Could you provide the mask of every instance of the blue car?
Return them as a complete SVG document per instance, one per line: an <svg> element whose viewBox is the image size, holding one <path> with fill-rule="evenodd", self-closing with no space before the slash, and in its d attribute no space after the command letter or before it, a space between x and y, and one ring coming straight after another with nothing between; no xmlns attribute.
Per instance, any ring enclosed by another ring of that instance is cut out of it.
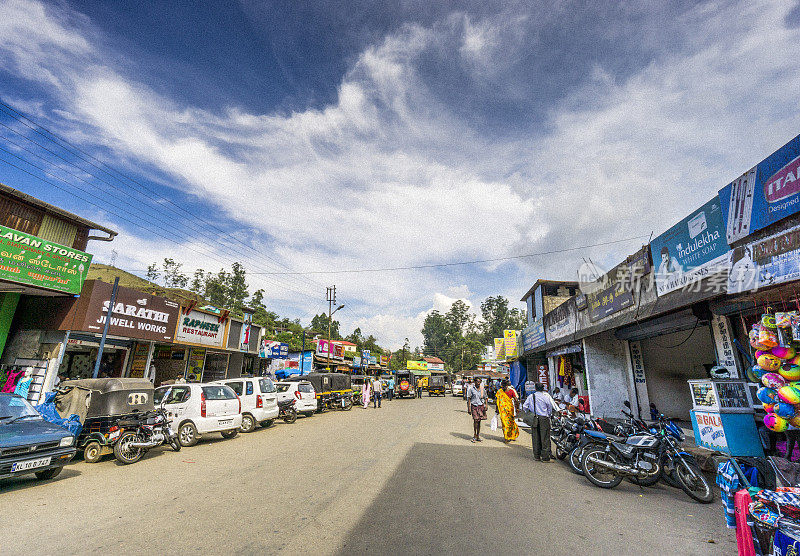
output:
<svg viewBox="0 0 800 556"><path fill-rule="evenodd" d="M50 479L59 474L65 464L73 458L76 452L75 438L70 432L63 428L45 421L32 405L18 394L0 393L0 479L31 473L35 473L38 479Z"/></svg>

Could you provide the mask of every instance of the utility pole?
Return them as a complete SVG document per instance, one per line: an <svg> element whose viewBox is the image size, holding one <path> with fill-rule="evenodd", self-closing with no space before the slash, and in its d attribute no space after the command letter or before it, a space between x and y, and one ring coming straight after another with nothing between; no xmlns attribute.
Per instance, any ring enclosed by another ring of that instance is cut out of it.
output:
<svg viewBox="0 0 800 556"><path fill-rule="evenodd" d="M329 348L327 370L330 370L330 360L332 356L331 349L331 327L333 310L333 306L336 302L336 285L327 288L326 295L326 299L329 303L328 336L328 344Z"/></svg>

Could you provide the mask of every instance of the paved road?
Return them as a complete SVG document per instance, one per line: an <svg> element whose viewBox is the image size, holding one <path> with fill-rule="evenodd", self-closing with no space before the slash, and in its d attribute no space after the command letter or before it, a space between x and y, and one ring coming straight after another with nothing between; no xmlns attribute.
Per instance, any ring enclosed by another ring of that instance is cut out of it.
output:
<svg viewBox="0 0 800 556"><path fill-rule="evenodd" d="M532 461L529 435L523 431L518 444L504 446L497 433L488 433L483 444L470 444L471 424L460 399L425 398L421 400L394 400L379 410L357 408L299 419L293 426L280 423L231 440L211 439L177 453L158 449L133 466L119 466L112 460L93 465L77 462L48 484L24 478L0 482L3 533L0 537L1 554L114 552L119 553L304 553L340 554L361 553L501 553L730 554L736 551L734 535L724 527L721 506L695 504L683 492L664 486L642 490L627 482L611 492L596 488L558 462L546 464Z"/></svg>

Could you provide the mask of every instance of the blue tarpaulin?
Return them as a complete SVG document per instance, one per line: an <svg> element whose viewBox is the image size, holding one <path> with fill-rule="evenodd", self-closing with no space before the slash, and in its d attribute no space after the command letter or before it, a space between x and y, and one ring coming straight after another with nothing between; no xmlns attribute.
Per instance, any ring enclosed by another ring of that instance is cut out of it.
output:
<svg viewBox="0 0 800 556"><path fill-rule="evenodd" d="M44 403L35 406L35 409L41 414L45 421L63 427L77 437L80 433L83 427L79 415L73 414L66 418L62 418L56 410L54 399L56 392L46 394Z"/></svg>
<svg viewBox="0 0 800 556"><path fill-rule="evenodd" d="M525 365L520 361L513 361L511 364L509 376L511 384L520 395L521 396L523 395L525 383L527 379L527 370Z"/></svg>

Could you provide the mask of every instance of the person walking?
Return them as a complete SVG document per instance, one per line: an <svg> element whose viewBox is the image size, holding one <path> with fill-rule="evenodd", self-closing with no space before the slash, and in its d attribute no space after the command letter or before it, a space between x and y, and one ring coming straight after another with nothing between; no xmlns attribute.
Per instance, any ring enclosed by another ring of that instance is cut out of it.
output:
<svg viewBox="0 0 800 556"><path fill-rule="evenodd" d="M498 389L496 395L496 406L499 418L501 422L504 438L504 442L508 443L516 440L519 435L519 428L515 421L516 407L518 396L508 380L504 380L502 384L502 388Z"/></svg>
<svg viewBox="0 0 800 556"><path fill-rule="evenodd" d="M531 427L533 456L536 461L540 460L544 462L549 462L551 457L550 436L550 418L554 409L552 399L549 393L545 392L543 384L537 382L535 386L535 390L533 394L529 395L523 405L523 409L527 412L524 419Z"/></svg>
<svg viewBox="0 0 800 556"><path fill-rule="evenodd" d="M416 392L417 398L422 398L422 392L423 388L422 383L423 385L423 379L418 377L416 385L417 383Z"/></svg>
<svg viewBox="0 0 800 556"><path fill-rule="evenodd" d="M363 408L367 409L370 399L370 382L367 379L362 385L362 400Z"/></svg>
<svg viewBox="0 0 800 556"><path fill-rule="evenodd" d="M381 408L382 390L382 384L380 379L377 375L374 380L372 385L373 391L373 408Z"/></svg>
<svg viewBox="0 0 800 556"><path fill-rule="evenodd" d="M469 407L469 412L473 420L474 435L470 442L481 442L480 431L481 421L486 419L486 396L485 391L481 386L480 378L476 378L474 384L470 386L467 394Z"/></svg>
<svg viewBox="0 0 800 556"><path fill-rule="evenodd" d="M395 383L394 377L391 377L387 382L387 391L386 393L389 401L393 400L394 389Z"/></svg>

